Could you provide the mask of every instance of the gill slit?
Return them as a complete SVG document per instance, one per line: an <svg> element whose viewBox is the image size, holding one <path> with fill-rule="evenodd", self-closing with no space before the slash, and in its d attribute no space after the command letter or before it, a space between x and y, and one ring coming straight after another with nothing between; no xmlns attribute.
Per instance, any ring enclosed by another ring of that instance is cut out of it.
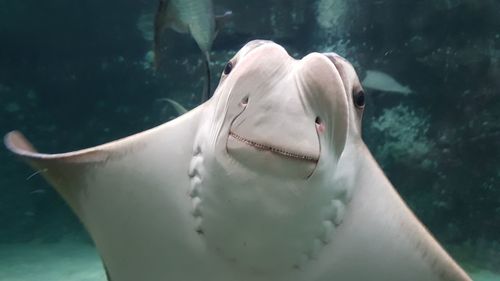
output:
<svg viewBox="0 0 500 281"><path fill-rule="evenodd" d="M318 160L316 161L316 165L315 165L313 170L311 172L306 178L307 179L311 178L314 173L315 173L318 168L319 164L320 166L320 161L322 157L321 158L322 150L322 144L320 134L315 125L315 131L317 136L318 142L319 152L318 156Z"/></svg>

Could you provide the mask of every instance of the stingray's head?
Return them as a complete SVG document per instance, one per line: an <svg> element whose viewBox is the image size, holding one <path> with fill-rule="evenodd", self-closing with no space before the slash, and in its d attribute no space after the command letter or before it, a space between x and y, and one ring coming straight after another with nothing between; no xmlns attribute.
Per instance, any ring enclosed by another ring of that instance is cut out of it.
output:
<svg viewBox="0 0 500 281"><path fill-rule="evenodd" d="M200 209L203 216L200 225L209 247L228 260L237 261L240 266L263 272L270 272L298 266L305 257L312 256L319 237L327 237L334 227L332 223L323 227L324 214L341 208L345 203L346 185L334 183L340 157L345 151L346 145L359 139L359 120L364 102L358 79L351 65L336 54L326 54L312 53L299 60L293 58L280 46L270 41L252 41L240 50L226 65L219 85L205 112L192 166L198 176L195 185L200 185ZM336 215L335 223L341 223L341 211L333 211Z"/></svg>
<svg viewBox="0 0 500 281"><path fill-rule="evenodd" d="M344 59L333 53L326 54L312 53L299 60L294 59L279 45L269 41L252 41L240 50L226 65L214 97L217 103L215 120L222 120L217 128L217 138L216 145L226 156L253 171L277 176L309 178L322 166L336 163L344 148L348 133L359 132L359 121L364 103L362 89L352 66ZM350 122L356 123L351 131Z"/></svg>

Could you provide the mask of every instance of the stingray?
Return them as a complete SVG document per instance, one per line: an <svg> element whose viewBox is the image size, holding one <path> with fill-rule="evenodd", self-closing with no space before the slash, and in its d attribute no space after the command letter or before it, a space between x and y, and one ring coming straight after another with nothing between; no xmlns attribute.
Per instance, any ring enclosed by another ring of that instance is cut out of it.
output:
<svg viewBox="0 0 500 281"><path fill-rule="evenodd" d="M10 132L4 140L8 148L28 162L50 182L74 211L91 236L113 281L159 280L206 281L358 281L363 280L404 281L460 281L471 280L417 219L394 189L368 150L361 137L361 121L365 103L365 95L352 65L334 53L312 53L299 60L291 58L284 48L270 41L250 41L226 65L214 95L210 100L181 116L160 126L129 137L92 148L61 154L41 154L18 132Z"/></svg>

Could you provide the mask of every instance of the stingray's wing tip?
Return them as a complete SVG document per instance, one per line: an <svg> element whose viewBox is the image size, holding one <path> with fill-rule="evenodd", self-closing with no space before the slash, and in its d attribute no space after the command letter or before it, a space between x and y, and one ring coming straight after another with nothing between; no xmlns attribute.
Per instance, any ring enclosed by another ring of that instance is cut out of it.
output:
<svg viewBox="0 0 500 281"><path fill-rule="evenodd" d="M12 152L17 155L28 157L33 157L38 153L34 147L26 138L21 132L17 131L11 131L5 135L4 139L4 143L7 148Z"/></svg>
<svg viewBox="0 0 500 281"><path fill-rule="evenodd" d="M8 150L32 164L42 164L42 166L51 163L95 163L102 162L108 159L110 155L109 150L103 149L102 147L98 147L65 153L49 154L39 153L27 138L19 131L11 131L4 136L4 143Z"/></svg>
<svg viewBox="0 0 500 281"><path fill-rule="evenodd" d="M28 163L35 169L44 168L45 165L37 165L40 161L46 159L48 155L38 153L34 147L21 132L17 131L11 131L5 135L4 139L4 143L8 150Z"/></svg>

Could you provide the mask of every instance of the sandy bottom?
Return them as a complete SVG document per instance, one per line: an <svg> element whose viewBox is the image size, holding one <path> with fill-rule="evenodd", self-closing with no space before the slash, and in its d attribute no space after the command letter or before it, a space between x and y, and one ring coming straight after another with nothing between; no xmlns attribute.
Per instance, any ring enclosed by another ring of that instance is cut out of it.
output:
<svg viewBox="0 0 500 281"><path fill-rule="evenodd" d="M471 278L475 281L499 281L500 279L500 275L495 274L491 272L484 270L483 271L475 272L476 273L471 273Z"/></svg>
<svg viewBox="0 0 500 281"><path fill-rule="evenodd" d="M106 281L105 274L100 259L93 246L85 242L72 240L63 240L57 243L43 244L34 242L23 244L6 244L0 245L0 280L17 281L38 281L42 280L53 281Z"/></svg>
<svg viewBox="0 0 500 281"><path fill-rule="evenodd" d="M0 280L19 281L38 281L42 280L59 281L106 281L105 274L100 259L93 246L87 243L77 240L67 239L56 243L44 244L34 242L22 244L6 244L0 245ZM500 276L485 270L470 273L474 281L500 281Z"/></svg>

